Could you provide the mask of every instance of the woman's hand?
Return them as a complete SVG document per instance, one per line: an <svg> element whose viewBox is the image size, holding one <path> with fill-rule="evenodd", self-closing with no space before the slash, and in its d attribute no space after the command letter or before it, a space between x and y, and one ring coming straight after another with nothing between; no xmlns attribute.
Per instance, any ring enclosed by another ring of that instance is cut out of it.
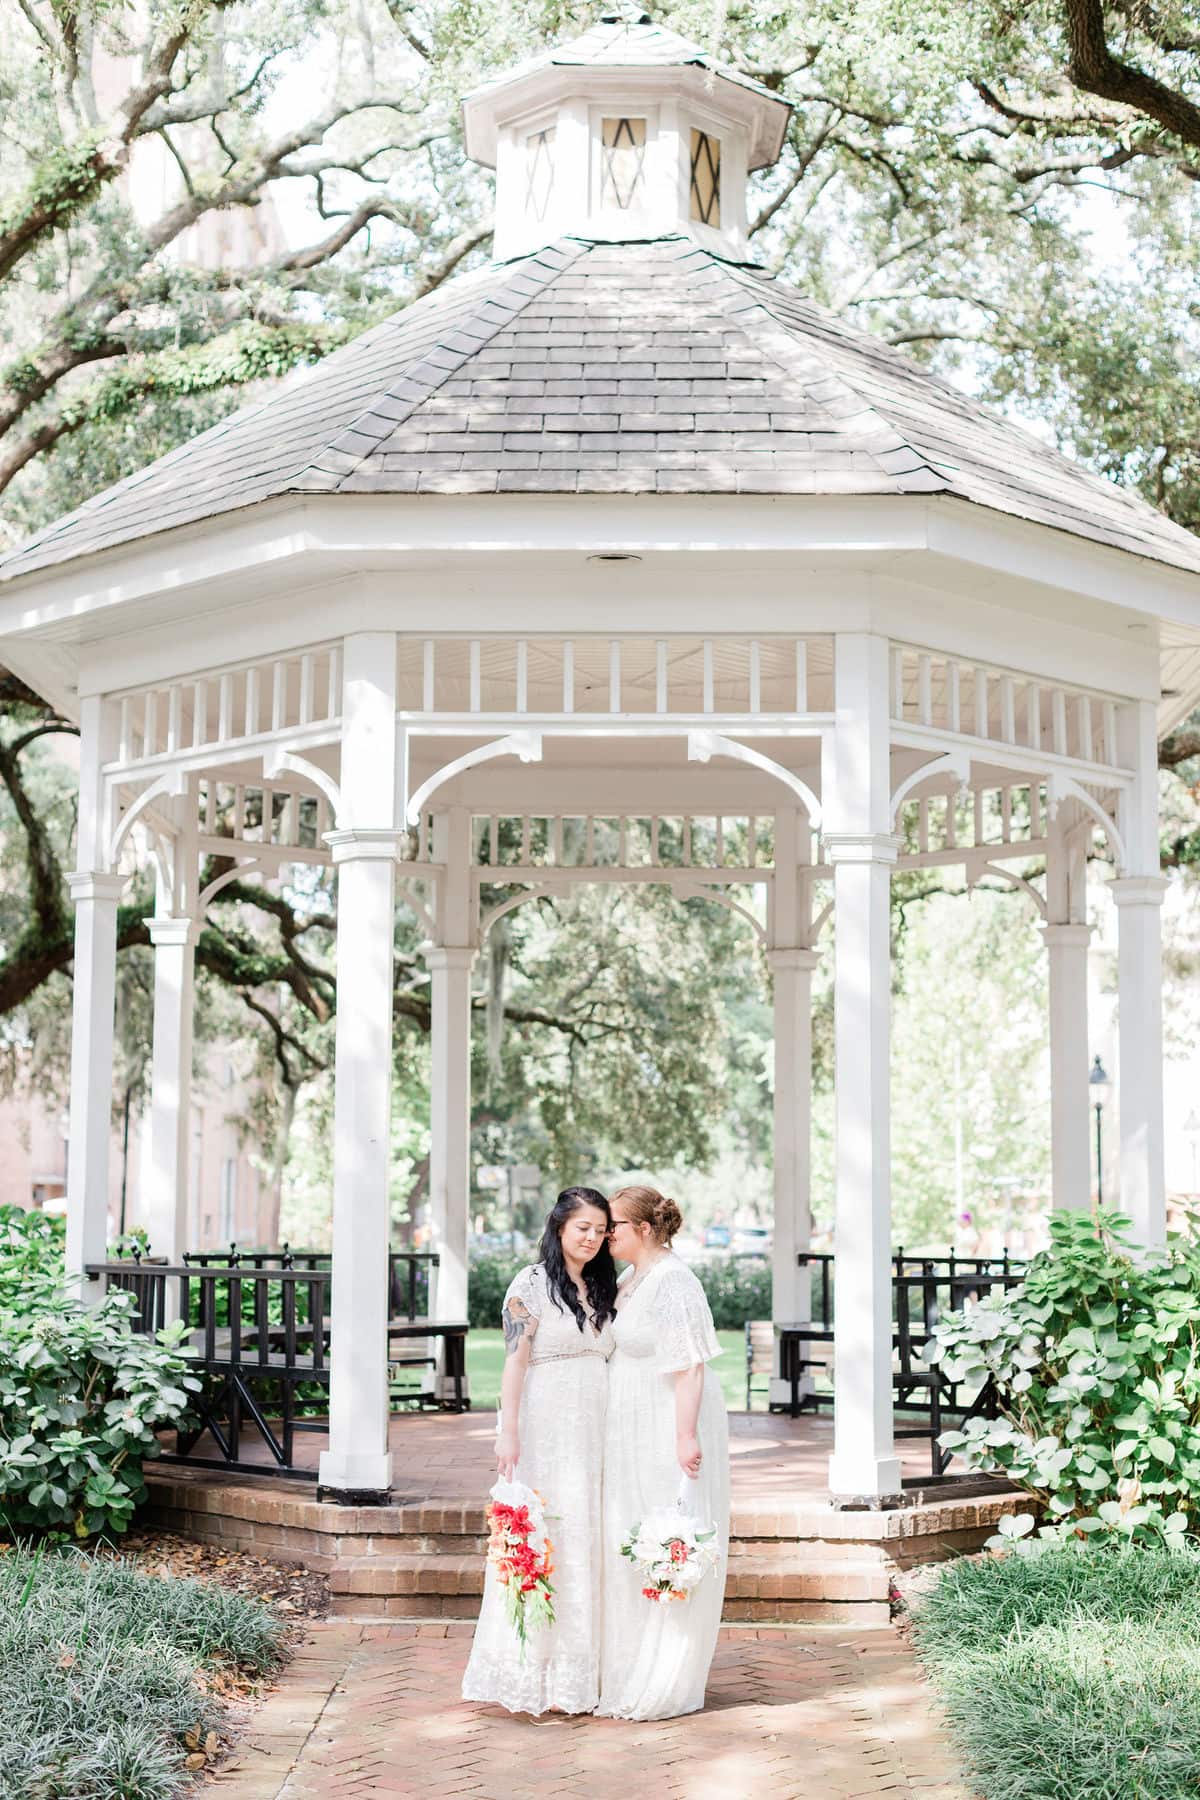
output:
<svg viewBox="0 0 1200 1800"><path fill-rule="evenodd" d="M498 1475L507 1480L512 1480L519 1457L519 1443L516 1431L504 1430L497 1435L495 1450Z"/></svg>
<svg viewBox="0 0 1200 1800"><path fill-rule="evenodd" d="M678 1464L683 1472L692 1479L698 1478L702 1460L701 1450L698 1438L694 1433L678 1433L676 1446Z"/></svg>

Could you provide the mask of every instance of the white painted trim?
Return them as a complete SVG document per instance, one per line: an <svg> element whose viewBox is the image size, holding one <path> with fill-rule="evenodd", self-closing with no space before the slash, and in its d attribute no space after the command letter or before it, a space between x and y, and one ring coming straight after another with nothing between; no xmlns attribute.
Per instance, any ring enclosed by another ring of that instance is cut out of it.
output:
<svg viewBox="0 0 1200 1800"><path fill-rule="evenodd" d="M176 753L162 753L153 757L133 759L128 762L113 761L105 764L105 774L125 782L164 771L202 774L247 762L260 762L277 750L296 751L334 745L341 741L340 721L326 721L307 727L281 727L279 731L260 733L257 738L204 743Z"/></svg>
<svg viewBox="0 0 1200 1800"><path fill-rule="evenodd" d="M928 779L953 773L959 777L959 794L969 789L972 765L970 753L965 750L951 750L937 757L934 761L915 770L901 782L891 795L891 819L894 826L900 808L907 796Z"/></svg>
<svg viewBox="0 0 1200 1800"><path fill-rule="evenodd" d="M819 826L821 817L821 803L813 789L800 777L779 763L748 746L713 730L690 730L687 735L687 752L689 761L707 762L715 755L746 763L778 780L800 800L814 826Z"/></svg>
<svg viewBox="0 0 1200 1800"><path fill-rule="evenodd" d="M966 734L958 736L940 728L922 728L893 721L891 739L893 747L944 751L962 747L969 751L973 761L1012 770L1014 774L1047 778L1056 771L1110 788L1124 788L1133 781L1133 771L1127 767L1083 762L1077 758L1055 754L1045 749L1035 750Z"/></svg>
<svg viewBox="0 0 1200 1800"><path fill-rule="evenodd" d="M1122 612L1154 613L1189 627L1200 627L1200 575L1061 531L1017 519L950 496L572 495L503 496L404 495L372 496L283 496L0 583L0 634L19 635L171 590L235 577L244 588L256 569L294 558L354 558L326 570L332 581L363 565L363 552L552 550L645 552L665 548L851 552L932 551L936 557L973 564L1116 605Z"/></svg>
<svg viewBox="0 0 1200 1800"><path fill-rule="evenodd" d="M540 761L542 754L541 734L535 730L511 733L499 740L484 744L446 764L427 779L414 793L408 801L406 816L409 825L416 825L430 796L449 780L469 769L498 757L515 756L525 763Z"/></svg>
<svg viewBox="0 0 1200 1800"><path fill-rule="evenodd" d="M411 892L412 888L421 877L405 877L398 872L396 887L398 900L407 907L422 924L432 937L437 930L434 915L424 901ZM410 866L401 863L400 869Z"/></svg>
<svg viewBox="0 0 1200 1800"><path fill-rule="evenodd" d="M138 819L157 798L164 796L181 797L187 794L187 784L184 770L174 769L162 776L141 793L122 815L113 832L108 848L106 860L110 867L115 867L128 834Z"/></svg>
<svg viewBox="0 0 1200 1800"><path fill-rule="evenodd" d="M679 737L692 730L707 732L735 732L742 736L817 738L834 723L832 714L711 714L687 712L672 714L647 713L527 714L500 712L456 714L399 712L397 716L415 738L484 736L518 727L547 736L582 738Z"/></svg>
<svg viewBox="0 0 1200 1800"><path fill-rule="evenodd" d="M552 896L557 892L562 892L562 885L549 882L543 882L522 893L512 896L484 913L479 912L478 936L481 947L485 944L491 929L504 917L529 901ZM476 890L475 901L478 909L479 896ZM479 870L472 871L477 875Z"/></svg>
<svg viewBox="0 0 1200 1800"><path fill-rule="evenodd" d="M1093 817L1106 836L1119 872L1123 873L1128 865L1128 851L1124 837L1113 818L1079 782L1059 770L1049 772L1047 779L1047 804L1052 820L1064 799L1073 798Z"/></svg>
<svg viewBox="0 0 1200 1800"><path fill-rule="evenodd" d="M721 892L716 885L699 881L677 884L675 891L682 896L700 899L718 904L750 925L760 943L766 943L768 934L765 925L752 913L729 895Z"/></svg>
<svg viewBox="0 0 1200 1800"><path fill-rule="evenodd" d="M1024 892L1033 902L1041 918L1045 920L1048 915L1046 898L1027 880L989 860L976 870L968 870L967 883L968 892L979 884L986 873L1002 880L1014 890Z"/></svg>
<svg viewBox="0 0 1200 1800"><path fill-rule="evenodd" d="M202 890L197 899L197 911L202 914L215 897L227 886L254 873L266 873L260 859L256 857L241 864L217 877Z"/></svg>
<svg viewBox="0 0 1200 1800"><path fill-rule="evenodd" d="M342 799L340 787L331 775L308 759L281 746L264 755L262 761L264 781L272 781L283 773L297 774L310 781L326 798L329 803L333 824L336 828L340 820Z"/></svg>

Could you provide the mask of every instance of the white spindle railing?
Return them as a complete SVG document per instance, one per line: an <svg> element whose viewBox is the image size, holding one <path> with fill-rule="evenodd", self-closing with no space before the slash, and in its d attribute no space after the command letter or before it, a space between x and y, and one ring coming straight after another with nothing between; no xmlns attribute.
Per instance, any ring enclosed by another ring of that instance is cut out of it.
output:
<svg viewBox="0 0 1200 1800"><path fill-rule="evenodd" d="M832 708L833 638L659 638L621 637L513 638L400 638L398 651L401 710L407 714L510 717L637 716L793 717Z"/></svg>
<svg viewBox="0 0 1200 1800"><path fill-rule="evenodd" d="M340 717L342 666L339 646L306 650L294 656L209 672L186 681L134 689L117 696L119 708L118 761L123 764L174 756L276 733L331 725Z"/></svg>
<svg viewBox="0 0 1200 1800"><path fill-rule="evenodd" d="M891 711L893 722L1071 759L1093 766L1119 767L1120 701L1068 684L1054 684L1013 671L893 643L890 664Z"/></svg>
<svg viewBox="0 0 1200 1800"><path fill-rule="evenodd" d="M1038 783L1016 782L997 785L979 785L964 802L957 790L911 797L902 804L898 825L905 847L901 854L937 861L950 852L1034 850L1042 848L1046 813L1042 788Z"/></svg>
<svg viewBox="0 0 1200 1800"><path fill-rule="evenodd" d="M332 823L327 798L266 782L225 783L209 777L198 782L198 816L202 850L226 843L242 845L248 850L304 850L306 860L327 860L323 838Z"/></svg>
<svg viewBox="0 0 1200 1800"><path fill-rule="evenodd" d="M725 870L744 875L755 868L770 871L773 866L773 820L741 814L590 814L546 816L537 814L479 815L473 820L474 864L479 873L547 868L582 871L604 869L666 869Z"/></svg>

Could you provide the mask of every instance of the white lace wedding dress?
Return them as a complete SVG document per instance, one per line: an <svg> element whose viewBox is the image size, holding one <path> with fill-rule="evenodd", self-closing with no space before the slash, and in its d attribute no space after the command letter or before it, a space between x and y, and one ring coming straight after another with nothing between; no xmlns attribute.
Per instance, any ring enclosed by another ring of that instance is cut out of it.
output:
<svg viewBox="0 0 1200 1800"><path fill-rule="evenodd" d="M728 1422L721 1384L712 1367L706 1367L697 1431L702 1454L701 1477L688 1485L688 1510L716 1527L723 1560L682 1602L654 1603L643 1598L637 1570L618 1553L622 1539L651 1510L676 1504L682 1476L676 1458L674 1373L698 1363L708 1364L721 1353L705 1294L696 1276L669 1251L619 1304L613 1332L616 1347L609 1364L609 1395L604 1474L604 1615L599 1714L630 1719L670 1718L701 1709L719 1627L724 1590L729 1518Z"/></svg>
<svg viewBox="0 0 1200 1800"><path fill-rule="evenodd" d="M600 1502L607 1387L607 1359L613 1347L610 1324L597 1334L589 1321L582 1333L572 1312L552 1300L541 1264L520 1272L505 1295L505 1310L514 1299L537 1322L522 1393L518 1429L520 1456L514 1478L536 1490L543 1499L552 1549L555 1624L529 1636L524 1653L504 1611L504 1592L489 1566L480 1616L462 1686L463 1699L498 1704L513 1712L542 1713L553 1708L572 1714L592 1712L598 1699L602 1544Z"/></svg>

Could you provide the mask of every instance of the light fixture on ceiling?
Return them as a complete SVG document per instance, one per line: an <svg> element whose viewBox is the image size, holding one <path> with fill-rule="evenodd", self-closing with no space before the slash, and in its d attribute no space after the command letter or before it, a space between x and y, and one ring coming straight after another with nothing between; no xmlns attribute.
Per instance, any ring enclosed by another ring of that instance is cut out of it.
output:
<svg viewBox="0 0 1200 1800"><path fill-rule="evenodd" d="M591 563L639 563L642 559L640 555L629 552L605 552L588 554L587 560Z"/></svg>

